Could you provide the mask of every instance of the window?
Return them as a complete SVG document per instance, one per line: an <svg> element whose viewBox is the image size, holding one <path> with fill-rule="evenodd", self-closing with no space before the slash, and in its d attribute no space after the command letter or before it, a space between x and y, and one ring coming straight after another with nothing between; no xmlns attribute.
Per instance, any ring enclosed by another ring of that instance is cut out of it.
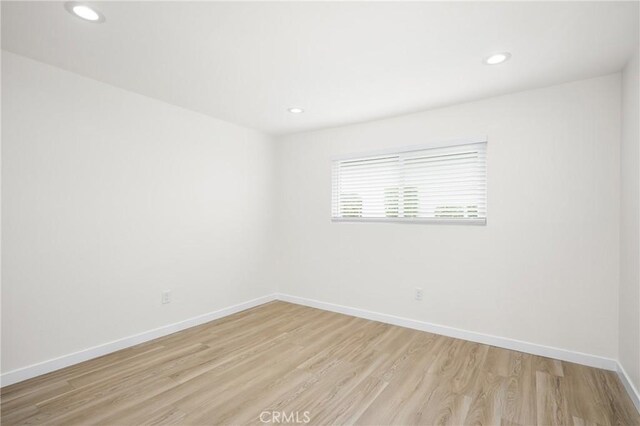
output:
<svg viewBox="0 0 640 426"><path fill-rule="evenodd" d="M335 159L332 164L332 220L337 221L384 221L486 224L487 205L486 139L472 141L452 142L429 148L416 147L388 152L365 154Z"/></svg>

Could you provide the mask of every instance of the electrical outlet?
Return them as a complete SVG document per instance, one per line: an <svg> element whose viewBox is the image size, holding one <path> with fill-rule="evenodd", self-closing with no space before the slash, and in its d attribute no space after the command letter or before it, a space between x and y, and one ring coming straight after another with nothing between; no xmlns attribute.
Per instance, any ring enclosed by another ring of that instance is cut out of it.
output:
<svg viewBox="0 0 640 426"><path fill-rule="evenodd" d="M166 304L170 303L171 299L171 294L170 290L164 290L162 293L162 304Z"/></svg>
<svg viewBox="0 0 640 426"><path fill-rule="evenodd" d="M420 301L424 300L423 299L423 292L422 288L415 288L415 300Z"/></svg>

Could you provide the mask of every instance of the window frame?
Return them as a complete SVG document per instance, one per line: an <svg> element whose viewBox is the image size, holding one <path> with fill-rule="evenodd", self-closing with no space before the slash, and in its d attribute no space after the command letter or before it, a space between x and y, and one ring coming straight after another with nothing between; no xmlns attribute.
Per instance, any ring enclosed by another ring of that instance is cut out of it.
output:
<svg viewBox="0 0 640 426"><path fill-rule="evenodd" d="M482 143L486 144L486 151L488 154L488 137L484 136L436 141L423 144L398 147L372 151L353 153L331 157L330 161L331 167L331 191L330 216L332 222L339 223L388 223L421 224L466 225L486 226L488 215L488 158L486 159L485 166L487 186L485 193L485 198L487 201L486 216L482 218L461 218L457 219L441 218L389 217L334 217L333 214L333 166L335 162L370 157L400 154L404 154L412 152L433 149L454 147L464 145L480 144Z"/></svg>

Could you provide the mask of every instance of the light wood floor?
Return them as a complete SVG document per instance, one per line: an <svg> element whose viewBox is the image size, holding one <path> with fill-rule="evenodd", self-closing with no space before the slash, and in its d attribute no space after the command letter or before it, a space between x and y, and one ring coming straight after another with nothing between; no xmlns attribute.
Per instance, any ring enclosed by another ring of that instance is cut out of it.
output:
<svg viewBox="0 0 640 426"><path fill-rule="evenodd" d="M285 412L287 416L298 413L298 421L304 421L306 411L312 424L422 425L639 425L640 418L616 375L611 372L332 313L282 302L273 302L250 310L2 389L1 398L2 424L119 425L162 424L261 424L259 416L266 411ZM272 419L268 412L262 419Z"/></svg>

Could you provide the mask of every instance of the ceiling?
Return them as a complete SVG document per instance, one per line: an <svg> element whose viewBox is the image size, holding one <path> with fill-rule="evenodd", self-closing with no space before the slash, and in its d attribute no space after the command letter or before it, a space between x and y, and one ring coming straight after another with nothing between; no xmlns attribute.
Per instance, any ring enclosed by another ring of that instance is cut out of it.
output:
<svg viewBox="0 0 640 426"><path fill-rule="evenodd" d="M61 2L2 2L2 48L138 93L271 134L283 134L386 117L511 92L620 71L638 42L638 2L627 2L173 2L87 2L105 15L105 23L95 24L70 16ZM510 51L514 57L503 65L487 66L481 62L489 53ZM287 107L304 107L304 114L290 114Z"/></svg>

